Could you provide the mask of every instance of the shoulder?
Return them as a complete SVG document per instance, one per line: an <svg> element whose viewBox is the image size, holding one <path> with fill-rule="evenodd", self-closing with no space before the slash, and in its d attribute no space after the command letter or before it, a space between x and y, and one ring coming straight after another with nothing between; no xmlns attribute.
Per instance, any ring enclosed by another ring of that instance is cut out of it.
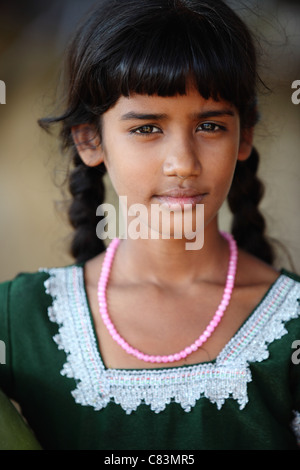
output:
<svg viewBox="0 0 300 470"><path fill-rule="evenodd" d="M277 269L246 253L241 250L239 253L239 262L236 280L236 289L240 294L242 303L245 299L252 303L253 309L262 304L262 300L267 299L269 307L273 310L279 312L288 318L289 314L285 315L284 312L290 312L292 318L296 318L300 317L300 276L285 269ZM264 301L263 306L267 305ZM275 310L272 306L276 306Z"/></svg>
<svg viewBox="0 0 300 470"><path fill-rule="evenodd" d="M24 272L20 273L11 280L0 284L0 328L1 338L14 345L14 351L23 351L28 350L28 354L34 350L33 346L43 349L46 344L52 349L53 338L57 331L57 326L53 320L54 306L59 307L59 311L65 312L69 309L73 302L72 281L68 281L73 277L76 281L81 276L76 273L81 271L76 264L71 266L52 268L43 268L35 272Z"/></svg>
<svg viewBox="0 0 300 470"><path fill-rule="evenodd" d="M51 303L51 300L48 294L48 286L51 278L59 278L61 282L68 274L71 268L80 266L78 265L69 265L69 266L49 268L41 268L37 271L33 272L20 272L13 278L7 281L0 283L0 302L3 306L5 301L11 311L17 308L18 311L27 309L27 308L43 304L44 305Z"/></svg>
<svg viewBox="0 0 300 470"><path fill-rule="evenodd" d="M0 284L0 288L2 291L8 288L10 293L15 295L22 296L27 293L27 294L32 290L36 291L42 285L44 281L47 277L46 273L41 271L35 272L20 272L13 278Z"/></svg>
<svg viewBox="0 0 300 470"><path fill-rule="evenodd" d="M0 303L3 308L11 309L15 302L19 304L19 306L23 306L26 301L29 297L35 298L42 290L44 281L47 277L46 273L39 272L31 273L27 272L23 272L18 274L13 278L4 282L0 282Z"/></svg>
<svg viewBox="0 0 300 470"><path fill-rule="evenodd" d="M250 254L243 251L244 250L239 250L239 260L237 276L237 282L242 286L264 286L267 288L271 286L281 275L285 275L289 277L299 283L300 281L300 276L287 270L283 269L277 269L267 264L261 260Z"/></svg>
<svg viewBox="0 0 300 470"><path fill-rule="evenodd" d="M294 280L298 288L300 289L300 275L298 274L285 269L281 269L281 274L288 277L293 280Z"/></svg>

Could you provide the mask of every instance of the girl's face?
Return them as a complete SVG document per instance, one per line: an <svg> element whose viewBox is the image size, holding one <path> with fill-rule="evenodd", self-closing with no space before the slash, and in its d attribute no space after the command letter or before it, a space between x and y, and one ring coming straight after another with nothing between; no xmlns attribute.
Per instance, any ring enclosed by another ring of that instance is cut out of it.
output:
<svg viewBox="0 0 300 470"><path fill-rule="evenodd" d="M127 196L128 207L139 202L150 210L151 204L162 204L175 210L188 203L194 208L197 203L204 204L205 225L211 222L216 216L230 189L237 159L243 160L249 156L252 145L250 131L248 136L241 136L240 121L238 112L235 107L224 101L205 100L196 89L190 89L185 96L177 95L173 97L163 97L134 94L128 97L122 97L102 117L102 140L100 148L94 151L95 164L104 161L118 196Z"/></svg>

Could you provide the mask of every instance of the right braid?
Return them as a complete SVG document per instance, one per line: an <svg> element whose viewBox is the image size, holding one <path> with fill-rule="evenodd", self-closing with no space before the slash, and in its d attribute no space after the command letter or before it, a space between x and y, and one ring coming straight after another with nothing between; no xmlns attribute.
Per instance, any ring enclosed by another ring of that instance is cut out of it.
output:
<svg viewBox="0 0 300 470"><path fill-rule="evenodd" d="M233 216L231 231L236 240L239 247L271 265L274 263L275 256L273 248L267 239L265 234L266 224L265 220L258 208L260 202L264 194L264 186L257 176L257 172L259 163L259 154L254 147L248 159L244 161L238 161L237 164L231 188L228 197L228 203Z"/></svg>
<svg viewBox="0 0 300 470"><path fill-rule="evenodd" d="M100 219L96 215L96 210L98 206L104 202L105 192L103 177L106 171L104 164L102 163L96 167L89 167L84 164L77 152L76 152L73 158L74 167L70 175L69 182L69 189L73 199L68 211L69 221L75 230L70 249L71 255L75 258L77 263L85 262L105 250L105 246L103 240L99 239L96 234L96 226Z"/></svg>

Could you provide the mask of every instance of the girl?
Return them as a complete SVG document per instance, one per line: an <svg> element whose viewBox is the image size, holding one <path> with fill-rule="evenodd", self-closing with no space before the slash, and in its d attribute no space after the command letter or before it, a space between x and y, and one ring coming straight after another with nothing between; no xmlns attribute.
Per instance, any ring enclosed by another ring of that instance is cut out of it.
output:
<svg viewBox="0 0 300 470"><path fill-rule="evenodd" d="M294 348L300 338L299 302L300 278L283 270L279 272L273 268L273 251L264 234L264 220L258 209L263 187L256 175L259 157L253 145L253 131L258 115L256 95L257 76L255 51L249 30L230 8L220 0L102 0L77 33L69 50L67 64L67 101L64 113L57 118L42 121L43 126L61 121L64 148L72 152L74 167L69 179L73 201L68 215L75 230L72 249L76 264L62 268L44 269L32 274L23 274L1 285L0 336L7 346L6 365L1 366L1 385L7 394L20 403L23 413L44 449L190 449L296 449L300 431L300 370ZM154 226L148 221L146 236L114 239L107 250L96 232L98 222L97 209L104 201L103 175L107 171L118 196L126 196L129 207L138 203L149 212L154 205L158 206L164 219L169 214L169 236L165 238L161 222ZM233 216L232 235L220 233L218 226L218 211L227 197ZM185 216L190 220L195 238L203 226L204 242L202 249L187 249L186 245L191 236L179 227ZM204 206L204 216L199 228L198 206Z"/></svg>

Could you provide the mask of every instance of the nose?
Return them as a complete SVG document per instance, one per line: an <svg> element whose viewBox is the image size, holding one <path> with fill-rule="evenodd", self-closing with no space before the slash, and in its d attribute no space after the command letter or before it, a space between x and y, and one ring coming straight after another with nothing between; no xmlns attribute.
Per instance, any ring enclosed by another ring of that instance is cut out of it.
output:
<svg viewBox="0 0 300 470"><path fill-rule="evenodd" d="M165 176L174 176L183 179L198 176L201 171L201 166L197 149L195 144L191 138L187 136L180 136L167 143L166 148L163 166L163 171Z"/></svg>

